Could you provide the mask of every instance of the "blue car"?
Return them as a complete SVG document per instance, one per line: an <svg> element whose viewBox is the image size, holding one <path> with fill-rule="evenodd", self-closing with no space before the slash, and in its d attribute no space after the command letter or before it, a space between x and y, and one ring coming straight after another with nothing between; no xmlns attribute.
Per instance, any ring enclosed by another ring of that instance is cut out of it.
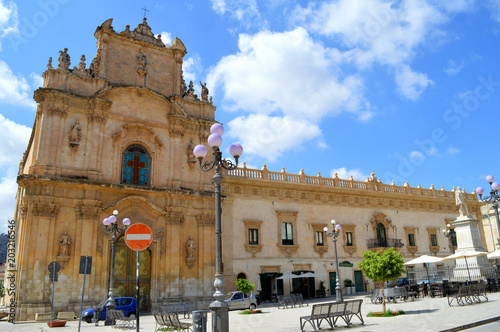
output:
<svg viewBox="0 0 500 332"><path fill-rule="evenodd" d="M115 309L123 311L124 315L127 317L135 317L136 313L136 302L135 298L131 297L118 297L114 299L115 301ZM87 323L91 323L94 315L94 308L90 308L82 312L82 320L86 321ZM106 313L107 309L106 305L108 302L107 300L100 303L96 308L100 308L100 315L99 320L106 320Z"/></svg>

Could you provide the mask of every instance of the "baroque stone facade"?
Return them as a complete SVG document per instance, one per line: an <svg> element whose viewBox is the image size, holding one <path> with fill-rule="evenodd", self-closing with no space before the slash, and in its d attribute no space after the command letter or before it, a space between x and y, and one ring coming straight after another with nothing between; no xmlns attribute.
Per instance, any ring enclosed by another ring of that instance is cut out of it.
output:
<svg viewBox="0 0 500 332"><path fill-rule="evenodd" d="M193 146L206 141L215 113L206 83L202 83L201 98L194 94L192 81L187 86L181 70L186 49L178 37L168 46L152 33L145 19L132 31L128 25L120 34L114 31L111 18L96 29L97 51L88 69L83 55L78 65L71 69L69 50L60 51L58 68L53 68L51 58L43 77L43 86L36 90L34 95L38 108L29 144L21 162L18 179L19 189L15 219L16 258L9 273L16 276L15 288L16 320L33 320L36 313L50 312L50 289L48 264L54 261L63 262L56 288L55 311L78 311L83 278L79 273L80 256L92 256L92 273L87 278L84 307L92 306L107 297L110 272L111 236L101 221L118 209L118 221L127 216L133 223L145 223L153 232L153 243L141 256L141 308L146 311L157 310L161 304L173 299L197 300L205 303L212 298L215 269L215 218L212 175L199 170L192 152ZM440 232L457 213L453 191L417 188L383 184L373 175L364 182L317 176L270 171L264 166L261 170L249 169L244 166L224 175L222 209L224 277L227 291L233 290L236 277L242 274L253 282L259 279L263 293L282 291L288 287L274 282L279 273L309 270L321 276L314 281L315 289L335 271L332 265L333 246L323 234L323 228L334 218L344 225L338 247L340 259L353 265L341 272L343 278L360 278L356 264L365 250L393 246L407 257L428 253L443 255L450 253L448 241ZM117 244L115 283L115 295L134 295L135 273L132 253L119 237ZM471 215L479 216L479 204L474 194L465 194ZM414 234L416 244L408 245L408 234Z"/></svg>

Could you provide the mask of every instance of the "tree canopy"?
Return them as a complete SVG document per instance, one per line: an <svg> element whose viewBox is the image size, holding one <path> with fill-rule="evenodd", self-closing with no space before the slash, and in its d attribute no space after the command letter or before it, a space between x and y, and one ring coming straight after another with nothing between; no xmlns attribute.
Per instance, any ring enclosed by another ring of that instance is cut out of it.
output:
<svg viewBox="0 0 500 332"><path fill-rule="evenodd" d="M385 311L384 283L399 277L404 273L404 261L402 255L394 250L392 247L387 250L367 251L362 253L364 260L357 265L363 271L364 275L375 282L378 282L382 284L383 307L383 311Z"/></svg>

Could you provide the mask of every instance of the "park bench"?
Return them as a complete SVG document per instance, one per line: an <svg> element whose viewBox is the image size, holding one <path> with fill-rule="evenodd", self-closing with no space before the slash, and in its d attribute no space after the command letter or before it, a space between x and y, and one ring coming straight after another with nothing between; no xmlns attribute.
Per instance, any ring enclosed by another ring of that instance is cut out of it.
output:
<svg viewBox="0 0 500 332"><path fill-rule="evenodd" d="M417 292L408 291L405 287L395 287L389 288L384 289L384 295L387 300L395 303L399 300L407 301L409 299L414 300L418 296ZM382 297L382 289L375 289L372 293L370 297L371 302L375 304L382 303L383 298Z"/></svg>
<svg viewBox="0 0 500 332"><path fill-rule="evenodd" d="M458 305L464 306L466 304L473 304L474 302L479 303L481 302L481 297L484 297L487 302L488 298L486 294L486 284L482 283L478 283L480 284L460 285L457 293L448 295L447 299L450 307L455 299Z"/></svg>
<svg viewBox="0 0 500 332"><path fill-rule="evenodd" d="M162 305L161 308L161 312L164 313L172 313L183 314L183 318L188 318L192 311L197 310L197 303L195 302L175 302L171 303L167 303Z"/></svg>
<svg viewBox="0 0 500 332"><path fill-rule="evenodd" d="M288 306L293 307L295 306L296 302L293 296L294 295L279 295L277 296L278 300L278 310L281 306L283 308L287 308Z"/></svg>
<svg viewBox="0 0 500 332"><path fill-rule="evenodd" d="M311 311L311 315L300 317L300 323L301 331L305 331L305 326L308 322L313 328L316 331L321 328L321 324L326 321L332 330L336 326L339 318L342 318L348 327L352 324L351 321L354 316L358 317L361 321L361 325L364 325L364 321L361 312L361 307L363 300L359 299L355 300L351 300L340 302L333 302L313 305Z"/></svg>
<svg viewBox="0 0 500 332"><path fill-rule="evenodd" d="M131 316L127 317L124 315L123 311L110 309L110 312L111 316L115 322L116 323L112 326L115 328L127 329L131 329L135 328L136 318L135 316Z"/></svg>
<svg viewBox="0 0 500 332"><path fill-rule="evenodd" d="M154 315L156 323L155 332L158 331L192 331L192 324L188 322L181 322L177 313L156 313Z"/></svg>
<svg viewBox="0 0 500 332"><path fill-rule="evenodd" d="M330 310L331 306L330 303L325 303L323 304L316 304L312 306L311 313L310 315L300 317L300 323L301 331L305 331L304 328L307 322L311 325L316 332L320 328L322 321L326 321L333 330L333 325L330 319Z"/></svg>

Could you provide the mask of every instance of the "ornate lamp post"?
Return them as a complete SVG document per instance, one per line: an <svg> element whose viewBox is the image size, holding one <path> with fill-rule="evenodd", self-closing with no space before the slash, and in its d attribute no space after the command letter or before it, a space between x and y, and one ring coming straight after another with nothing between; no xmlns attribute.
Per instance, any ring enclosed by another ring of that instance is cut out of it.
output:
<svg viewBox="0 0 500 332"><path fill-rule="evenodd" d="M500 199L498 191L500 190L500 184L494 181L494 176L488 175L485 180L490 184L491 189L489 198L488 196L483 198L484 189L481 187L476 188L476 192L479 196L480 201L488 203L494 210L496 218L497 226L497 230L500 235L500 225L499 210L498 212L499 207L499 203ZM497 239L499 246L500 244L500 238Z"/></svg>
<svg viewBox="0 0 500 332"><path fill-rule="evenodd" d="M331 233L327 233L329 228L325 227L323 229L325 233L326 231L326 236L328 237L332 237L334 244L335 253L336 275L336 289L335 287L336 294L336 298L335 302L342 302L343 300L342 290L340 285L339 274L338 256L337 253L337 237L339 236L341 227L340 223L338 223L334 220L331 220L332 225L333 229Z"/></svg>
<svg viewBox="0 0 500 332"><path fill-rule="evenodd" d="M449 238L451 244L452 254L456 253L455 252L454 247L456 243L456 233L454 229L450 228L450 224L447 224L447 230L444 230L443 228L443 233L445 237Z"/></svg>
<svg viewBox="0 0 500 332"><path fill-rule="evenodd" d="M108 302L106 306L106 318L105 325L113 325L113 320L110 314L109 315L110 310L115 308L114 291L114 276L115 254L115 250L116 244L117 234L124 233L130 223L130 219L124 218L122 222L125 227L121 228L117 226L117 219L118 211L114 210L112 215L104 219L103 223L106 227L106 233L112 233L111 262L110 281L108 297Z"/></svg>
<svg viewBox="0 0 500 332"><path fill-rule="evenodd" d="M209 307L213 313L212 328L212 332L229 332L228 305L224 300L224 284L222 268L221 217L221 184L223 177L221 171L221 167L231 171L237 167L239 158L243 152L242 146L238 144L232 144L229 149L230 153L235 158L235 164L230 160L222 159L222 152L218 149L222 144L222 139L221 135L225 132L223 127L220 123L216 123L211 126L210 130L211 134L208 138L208 144L213 148L213 160L202 162L207 153L207 148L203 145L197 145L193 150L194 155L198 158L200 167L204 172L209 171L215 167L215 174L212 178L215 186L215 244L216 248L215 267L216 268L214 285L215 289L214 297L215 301L211 303Z"/></svg>

